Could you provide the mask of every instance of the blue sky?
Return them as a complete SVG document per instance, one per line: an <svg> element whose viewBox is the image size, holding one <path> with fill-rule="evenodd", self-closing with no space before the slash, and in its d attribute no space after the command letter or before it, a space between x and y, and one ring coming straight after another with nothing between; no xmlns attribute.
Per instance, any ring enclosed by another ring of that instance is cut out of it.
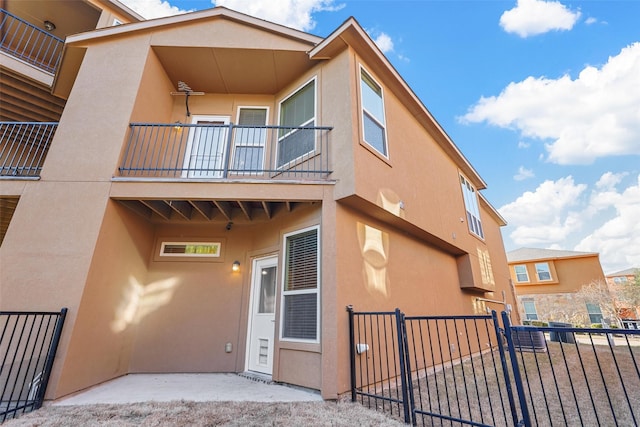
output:
<svg viewBox="0 0 640 427"><path fill-rule="evenodd" d="M529 247L598 252L605 274L640 265L640 24L640 0L545 1L541 0L438 0L389 1L377 0L119 0L149 19L218 5L325 37L352 15L358 20L488 184L483 193L510 224L502 229L506 250Z"/></svg>

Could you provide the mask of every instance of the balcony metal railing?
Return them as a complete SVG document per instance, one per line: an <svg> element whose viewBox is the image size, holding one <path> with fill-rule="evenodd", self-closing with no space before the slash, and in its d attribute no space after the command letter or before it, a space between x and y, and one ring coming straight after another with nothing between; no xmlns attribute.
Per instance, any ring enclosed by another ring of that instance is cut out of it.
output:
<svg viewBox="0 0 640 427"><path fill-rule="evenodd" d="M50 145L58 125L58 122L0 122L0 176L19 177L38 177Z"/></svg>
<svg viewBox="0 0 640 427"><path fill-rule="evenodd" d="M0 8L0 50L1 50L23 61L36 66L45 71L53 74L56 70L63 50L64 40L54 36L5 10Z"/></svg>
<svg viewBox="0 0 640 427"><path fill-rule="evenodd" d="M319 180L326 179L331 172L330 163L330 127L300 127L227 125L131 123L129 136L118 172L123 177L182 179L315 179Z"/></svg>

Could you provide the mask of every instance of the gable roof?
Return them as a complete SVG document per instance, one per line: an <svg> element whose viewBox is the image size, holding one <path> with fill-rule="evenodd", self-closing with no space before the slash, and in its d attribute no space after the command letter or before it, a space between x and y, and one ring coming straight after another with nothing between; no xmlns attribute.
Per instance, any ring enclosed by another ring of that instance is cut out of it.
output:
<svg viewBox="0 0 640 427"><path fill-rule="evenodd" d="M558 250L535 248L520 248L506 253L508 263L541 260L547 260L569 258L574 258L598 256L600 255L597 253L562 250Z"/></svg>
<svg viewBox="0 0 640 427"><path fill-rule="evenodd" d="M640 270L640 268L634 267L632 267L630 268L613 273L607 274L606 277L629 276L633 276L637 274Z"/></svg>
<svg viewBox="0 0 640 427"><path fill-rule="evenodd" d="M281 46L271 47L274 51L304 55L309 63L317 61L329 60L350 46L383 81L416 119L428 132L478 190L485 189L487 185L442 127L389 61L362 27L352 16L327 37L323 38L218 6L211 9L106 28L69 36L66 41L60 71L56 76L53 86L53 92L62 97L68 96L82 61L87 45L117 37L125 37L143 32L167 28L180 28L200 22L205 23L214 19L228 20L271 33L289 41L290 45L285 50ZM181 61L172 57L165 46L155 47L156 52L164 63ZM234 46L238 48L258 52L261 48ZM298 66L302 68L306 66L299 57ZM68 76L61 83L59 78L61 74ZM485 199L488 206L497 213ZM168 51L163 53L162 48ZM193 85L195 90L200 90Z"/></svg>

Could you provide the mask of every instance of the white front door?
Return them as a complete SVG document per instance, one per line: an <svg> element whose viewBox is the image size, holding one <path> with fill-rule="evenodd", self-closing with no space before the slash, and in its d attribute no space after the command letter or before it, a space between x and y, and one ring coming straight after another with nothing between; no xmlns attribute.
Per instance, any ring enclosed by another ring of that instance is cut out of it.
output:
<svg viewBox="0 0 640 427"><path fill-rule="evenodd" d="M190 178L220 178L223 174L224 160L228 135L228 127L190 127L184 161L184 169L187 171L186 176ZM230 116L210 116L194 115L192 118L192 124L209 125L228 125L230 121Z"/></svg>
<svg viewBox="0 0 640 427"><path fill-rule="evenodd" d="M248 336L247 369L253 371L270 375L272 374L275 327L275 312L277 269L277 256L255 259L253 264L250 316Z"/></svg>

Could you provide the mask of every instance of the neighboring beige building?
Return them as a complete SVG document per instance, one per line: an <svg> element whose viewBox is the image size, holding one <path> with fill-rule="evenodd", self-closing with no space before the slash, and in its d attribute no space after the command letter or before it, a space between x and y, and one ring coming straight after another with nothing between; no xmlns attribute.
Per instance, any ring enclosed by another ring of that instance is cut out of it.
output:
<svg viewBox="0 0 640 427"><path fill-rule="evenodd" d="M600 306L596 301L587 303L575 295L585 285L598 282L605 284L605 279L598 253L594 253L533 248L521 248L507 253L507 257L511 278L514 283L521 317L525 321L554 321L585 325L602 322L603 316Z"/></svg>
<svg viewBox="0 0 640 427"><path fill-rule="evenodd" d="M68 36L51 84L51 95L63 110L50 145L44 143L38 118L3 118L3 130L28 120L1 143L17 152L41 145L42 150L14 156L22 163L14 165L4 156L0 197L13 213L0 248L0 310L46 310L70 308L47 397L54 399L130 372L259 372L282 382L319 390L329 400L349 390L348 304L358 311L401 309L408 314L435 315L485 313L489 299L514 304L500 227L506 223L479 192L486 184L354 18L347 20L325 39L219 7L189 14L110 27Z"/></svg>
<svg viewBox="0 0 640 427"><path fill-rule="evenodd" d="M640 268L629 268L614 273L606 274L606 281L613 295L615 295L620 292L622 287L635 283L635 286L640 287L640 283L636 283L640 274ZM618 300L619 317L620 317L624 327L629 328L640 329L640 307L629 302Z"/></svg>

